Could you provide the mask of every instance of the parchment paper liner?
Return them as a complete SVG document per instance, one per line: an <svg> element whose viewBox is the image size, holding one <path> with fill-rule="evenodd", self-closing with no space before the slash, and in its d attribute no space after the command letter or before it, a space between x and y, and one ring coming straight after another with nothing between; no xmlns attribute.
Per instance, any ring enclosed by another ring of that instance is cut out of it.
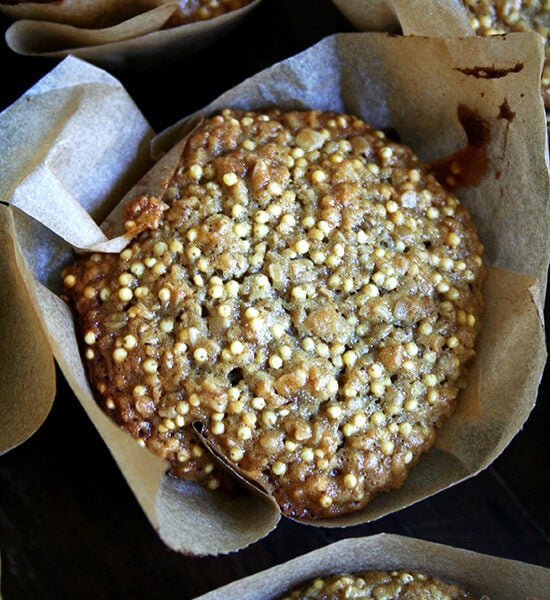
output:
<svg viewBox="0 0 550 600"><path fill-rule="evenodd" d="M63 0L51 2L22 2L18 4L0 3L0 10L14 20L36 20L70 25L81 28L87 27L96 29L102 27L109 27L129 20L136 16L142 15L159 7L177 3L172 0L118 0L114 2L110 0Z"/></svg>
<svg viewBox="0 0 550 600"><path fill-rule="evenodd" d="M197 598L194 600L270 600L279 597L292 588L315 577L346 571L405 569L427 573L453 583L469 591L479 599L483 593L489 595L492 600L541 600L550 588L550 569L425 541L396 535L382 534L375 536L342 540L253 575L234 582Z"/></svg>
<svg viewBox="0 0 550 600"><path fill-rule="evenodd" d="M454 37L475 35L461 0L443 0L439 1L413 0L406 2L399 0L331 0L359 31L400 31L405 35L411 35L420 34L425 36L442 37ZM419 23L423 29L418 29Z"/></svg>
<svg viewBox="0 0 550 600"><path fill-rule="evenodd" d="M24 441L41 426L51 408L55 393L55 373L53 359L47 340L41 330L37 308L25 290L24 279L32 280L32 275L26 266L16 242L11 210L0 204L0 287L0 329L2 337L2 360L0 360L0 384L2 391L0 406L0 454ZM29 386L28 382L34 380L35 385ZM16 360L8 360L11 355Z"/></svg>
<svg viewBox="0 0 550 600"><path fill-rule="evenodd" d="M190 54L212 43L235 26L262 1L255 0L250 4L212 19L164 29L171 16L179 11L179 2L162 0L142 0L141 5L145 12L132 16L118 23L98 28L94 23L116 21L116 17L108 18L106 14L131 14L123 4L106 0L90 2L86 0L64 0L62 4L49 4L27 3L16 5L0 5L0 11L17 20L6 32L6 43L14 52L25 55L56 57L63 57L71 54L105 67L146 67ZM134 1L125 4L135 5Z"/></svg>
<svg viewBox="0 0 550 600"><path fill-rule="evenodd" d="M388 0L332 0L333 4L338 7L347 19L360 31L375 31L398 32L400 29L399 21L393 9Z"/></svg>
<svg viewBox="0 0 550 600"><path fill-rule="evenodd" d="M485 259L491 266L485 288L486 310L477 358L457 412L441 433L437 445L424 458L401 489L379 497L363 511L318 525L344 526L368 521L410 504L473 475L493 461L522 426L532 407L545 358L541 311L548 254L548 177L544 113L538 88L542 59L541 40L534 34L514 34L503 38L439 39L401 38L380 34L350 34L331 37L311 49L253 77L203 109L205 114L220 107L261 107L275 103L285 107L313 107L347 111L367 117L377 127L392 126L426 161L449 154L466 143L456 116L459 101L475 109L490 124L489 172L476 188L461 190L460 196L472 212L487 250ZM164 463L143 450L111 423L93 401L74 338L73 323L67 306L45 287L58 291L60 263L70 259L70 248L57 240L54 265L42 271L34 249L56 238L22 212L12 209L19 243L39 282L26 281L32 303L39 307L48 338L62 370L103 437L150 520L167 544L183 553L216 554L239 549L267 534L280 518L274 507L246 494L234 500L163 477ZM51 178L22 194L17 183L1 196L49 223L55 220L44 205L26 203L49 189ZM35 160L13 168L23 184L33 179L30 173L49 172L50 153L68 142L56 143L54 130ZM471 77L456 69L487 65L507 69L521 61L524 68L505 77L490 80ZM98 150L81 143L74 150L71 173L83 173ZM81 87L75 97L67 87L70 115L54 106L50 122L62 123L64 118L79 116L78 103L87 97ZM95 77L98 71L71 58L60 66L72 80ZM65 221L74 213L78 223L84 213L75 198L76 211L63 195ZM28 100L14 108L19 123L29 123ZM506 98L515 119L499 119L499 107ZM151 183L158 168L165 174L163 162L146 178ZM90 241L102 244L100 230ZM121 167L133 153L122 153ZM93 94L94 85L83 86ZM81 157L82 169L75 163Z"/></svg>

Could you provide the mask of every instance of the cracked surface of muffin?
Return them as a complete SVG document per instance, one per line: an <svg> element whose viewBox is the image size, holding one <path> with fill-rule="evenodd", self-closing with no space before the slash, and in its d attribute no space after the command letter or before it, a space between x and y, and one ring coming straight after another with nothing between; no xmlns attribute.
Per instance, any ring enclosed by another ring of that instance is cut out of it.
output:
<svg viewBox="0 0 550 600"><path fill-rule="evenodd" d="M272 111L256 112L226 110L202 122L188 137L178 166L161 197L138 196L127 205L125 225L132 241L119 255L93 254L64 271L65 294L79 315L85 361L99 400L108 413L140 442L167 459L174 476L195 480L212 489L228 482L203 440L233 469L274 496L286 516L309 519L330 517L362 508L374 495L402 485L411 467L433 443L436 429L453 410L464 366L472 357L481 309L482 248L468 212L422 166L413 152L353 116L317 111Z"/></svg>
<svg viewBox="0 0 550 600"><path fill-rule="evenodd" d="M394 571L367 571L359 573L333 575L323 578L318 578L293 590L287 595L283 596L281 600L333 600L342 599L409 600L475 600L474 596L452 584L446 583L440 579L419 573L402 570Z"/></svg>

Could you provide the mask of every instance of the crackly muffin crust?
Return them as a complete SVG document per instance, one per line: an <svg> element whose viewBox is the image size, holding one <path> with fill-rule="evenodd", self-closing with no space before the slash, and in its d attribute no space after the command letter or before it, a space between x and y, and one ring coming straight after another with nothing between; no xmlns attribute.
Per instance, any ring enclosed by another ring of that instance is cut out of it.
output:
<svg viewBox="0 0 550 600"><path fill-rule="evenodd" d="M420 573L403 570L393 571L366 571L358 573L343 573L315 579L293 590L280 600L357 600L361 599L390 600L475 600L474 596L452 584L447 583L440 579Z"/></svg>
<svg viewBox="0 0 550 600"><path fill-rule="evenodd" d="M178 167L161 198L141 195L126 206L126 227L133 240L119 255L93 254L64 271L65 294L78 313L86 363L101 404L123 428L169 461L172 474L216 488L226 480L200 438L237 471L273 495L286 515L299 518L327 518L361 508L379 492L400 486L418 457L433 444L436 429L452 411L464 366L472 357L481 308L482 248L468 213L422 166L409 148L393 142L354 116L317 111L282 111L274 109L263 112L227 111L206 120L189 136Z"/></svg>

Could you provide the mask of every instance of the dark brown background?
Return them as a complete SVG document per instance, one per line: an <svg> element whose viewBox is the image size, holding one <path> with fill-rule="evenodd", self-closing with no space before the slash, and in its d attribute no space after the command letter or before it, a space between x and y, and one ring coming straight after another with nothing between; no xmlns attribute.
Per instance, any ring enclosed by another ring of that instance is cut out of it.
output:
<svg viewBox="0 0 550 600"><path fill-rule="evenodd" d="M55 405L44 426L26 443L0 458L0 522L1 590L4 600L24 598L190 598L337 540L383 532L396 533L550 567L550 474L548 444L550 421L546 383L541 386L537 405L523 430L492 466L476 477L409 508L372 523L343 530L308 527L283 519L274 533L239 553L217 558L188 558L166 549L150 526L109 453L60 374ZM143 72L115 72L157 131L205 104L246 77L304 49L329 34L353 29L328 0L265 0L249 19L216 45L174 63ZM8 106L58 61L16 56L0 41L0 110ZM1 32L9 23L0 16ZM550 596L550 590L538 591L542 598Z"/></svg>

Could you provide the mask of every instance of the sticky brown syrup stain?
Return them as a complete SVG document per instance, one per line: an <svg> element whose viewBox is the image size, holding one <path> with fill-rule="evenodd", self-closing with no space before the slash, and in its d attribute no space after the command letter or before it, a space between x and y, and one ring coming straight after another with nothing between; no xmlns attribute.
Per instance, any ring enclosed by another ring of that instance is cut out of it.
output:
<svg viewBox="0 0 550 600"><path fill-rule="evenodd" d="M503 102L499 107L499 114L496 119L506 119L509 123L513 121L516 115L516 113L511 110L506 97Z"/></svg>
<svg viewBox="0 0 550 600"><path fill-rule="evenodd" d="M457 115L467 137L467 145L449 156L430 163L428 167L435 177L450 190L458 188L477 185L482 177L488 170L488 159L486 149L490 136L490 129L488 124L477 112L460 103L457 108Z"/></svg>
<svg viewBox="0 0 550 600"><path fill-rule="evenodd" d="M504 77L511 73L518 73L523 70L524 66L523 62L519 62L513 67L508 68L484 67L479 66L472 68L462 68L456 67L455 70L457 70L468 76L473 76L480 79L496 79Z"/></svg>
<svg viewBox="0 0 550 600"><path fill-rule="evenodd" d="M505 120L506 122L504 134L504 138L503 149L502 153L501 158L504 158L507 143L510 124L514 119L517 114L511 110L506 97L499 107L499 113L497 117L498 120Z"/></svg>

